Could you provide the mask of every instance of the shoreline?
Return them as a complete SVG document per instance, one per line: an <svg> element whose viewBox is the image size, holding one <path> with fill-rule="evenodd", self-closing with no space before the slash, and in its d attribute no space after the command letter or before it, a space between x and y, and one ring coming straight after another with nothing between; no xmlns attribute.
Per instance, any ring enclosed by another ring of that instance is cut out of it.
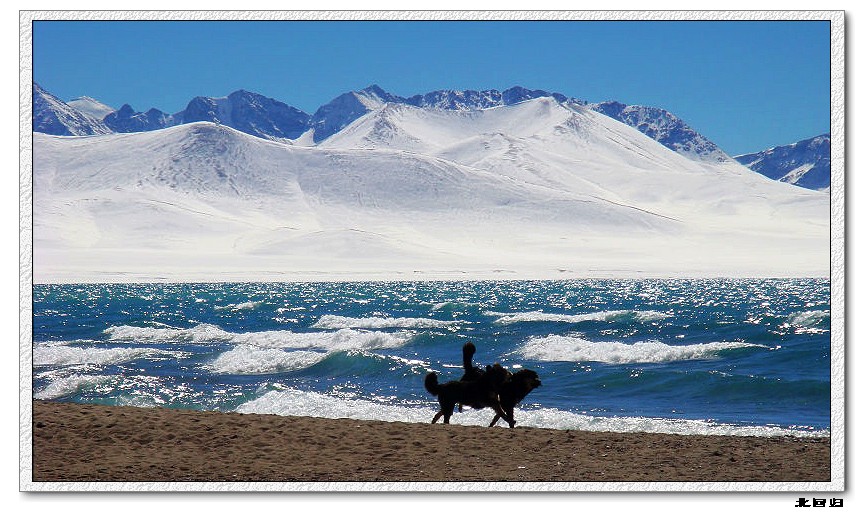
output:
<svg viewBox="0 0 864 512"><path fill-rule="evenodd" d="M519 427L512 429L457 425L429 424L213 412L176 409L91 405L33 400L32 415L32 482L291 482L338 483L365 482L520 482L599 483L632 482L831 482L830 438L762 437L597 432Z"/></svg>
<svg viewBox="0 0 864 512"><path fill-rule="evenodd" d="M541 273L500 272L454 272L345 273L337 272L284 272L265 274L229 274L214 277L212 273L197 275L170 275L156 276L147 274L121 273L112 274L40 277L32 280L31 285L38 286L87 284L96 285L135 284L220 284L253 283L265 284L276 283L351 283L456 282L547 281L614 280L627 281L650 280L712 280L721 279L738 280L803 279L822 280L831 279L831 275L814 273L761 275L747 273L733 274L634 272L555 272Z"/></svg>

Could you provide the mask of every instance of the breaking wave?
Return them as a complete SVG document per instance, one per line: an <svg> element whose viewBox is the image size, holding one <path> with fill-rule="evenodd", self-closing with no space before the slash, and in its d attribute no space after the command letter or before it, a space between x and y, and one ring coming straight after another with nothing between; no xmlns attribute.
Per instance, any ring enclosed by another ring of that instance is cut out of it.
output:
<svg viewBox="0 0 864 512"><path fill-rule="evenodd" d="M794 313L788 316L788 322L793 325L803 327L810 327L819 324L823 319L830 318L830 311L826 310L816 310L814 311L807 311Z"/></svg>
<svg viewBox="0 0 864 512"><path fill-rule="evenodd" d="M234 311L253 310L257 308L264 303L262 301L249 301L236 304L230 304L222 306L215 306L214 309L222 311L227 310Z"/></svg>
<svg viewBox="0 0 864 512"><path fill-rule="evenodd" d="M278 349L265 349L247 345L241 345L229 351L221 354L209 366L212 373L249 375L256 374L268 374L295 371L313 366L328 356L326 352L300 351L286 351Z"/></svg>
<svg viewBox="0 0 864 512"><path fill-rule="evenodd" d="M515 352L528 359L540 361L567 361L578 362L589 361L613 364L644 363L658 363L715 358L722 351L754 347L769 349L767 346L742 342L716 342L685 345L670 345L659 342L640 342L629 344L618 342L592 342L575 335L551 335L546 337L532 338Z"/></svg>
<svg viewBox="0 0 864 512"><path fill-rule="evenodd" d="M146 348L86 348L61 345L51 345L47 346L35 346L33 350L33 366L70 366L90 364L99 366L120 364L137 359L170 358L182 357L186 353Z"/></svg>
<svg viewBox="0 0 864 512"><path fill-rule="evenodd" d="M489 316L498 316L494 323L506 325L522 322L551 322L578 323L591 321L606 322L652 322L662 320L673 316L669 314L656 311L615 310L571 315L565 314L546 313L539 311L513 313L487 312Z"/></svg>
<svg viewBox="0 0 864 512"><path fill-rule="evenodd" d="M448 328L462 323L458 321L449 321L426 318L386 317L368 317L358 318L333 315L324 315L311 327L322 329L343 329L347 328L370 329L405 328L406 329L428 329Z"/></svg>
<svg viewBox="0 0 864 512"><path fill-rule="evenodd" d="M403 345L411 339L413 333L405 332L373 332L350 329L341 329L331 332L300 333L287 330L261 331L244 333L231 333L211 324L200 324L191 328L115 326L105 330L111 341L156 342L165 343L204 343L221 342L252 345L267 348L291 348L295 349L314 348L332 351L341 350L395 348Z"/></svg>
<svg viewBox="0 0 864 512"><path fill-rule="evenodd" d="M793 313L786 317L786 321L780 328L792 329L797 334L818 334L828 332L828 328L830 323L830 311L826 310L813 310Z"/></svg>
<svg viewBox="0 0 864 512"><path fill-rule="evenodd" d="M50 400L74 394L82 390L93 388L111 382L115 377L103 375L85 375L75 374L54 380L48 384L45 388L33 394L33 399L44 400Z"/></svg>
<svg viewBox="0 0 864 512"><path fill-rule="evenodd" d="M124 342L177 343L207 343L215 341L230 341L233 335L214 325L202 323L190 328L178 328L169 326L149 327L122 325L109 327L103 331L111 341Z"/></svg>

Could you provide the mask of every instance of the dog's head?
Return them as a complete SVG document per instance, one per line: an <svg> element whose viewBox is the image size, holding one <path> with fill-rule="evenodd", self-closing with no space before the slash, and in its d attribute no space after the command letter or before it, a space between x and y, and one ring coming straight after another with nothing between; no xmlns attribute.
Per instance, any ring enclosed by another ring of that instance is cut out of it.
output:
<svg viewBox="0 0 864 512"><path fill-rule="evenodd" d="M538 375L534 370L522 369L513 375L512 379L521 383L529 391L541 386L541 381Z"/></svg>

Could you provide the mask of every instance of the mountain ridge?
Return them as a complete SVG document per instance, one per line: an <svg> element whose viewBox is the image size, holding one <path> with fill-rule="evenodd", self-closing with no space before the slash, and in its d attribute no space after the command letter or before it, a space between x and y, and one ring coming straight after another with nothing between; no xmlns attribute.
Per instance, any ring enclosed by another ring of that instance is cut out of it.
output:
<svg viewBox="0 0 864 512"><path fill-rule="evenodd" d="M322 142L367 113L388 103L404 104L430 109L471 111L509 105L541 97L550 97L560 103L587 105L584 100L568 97L559 93L516 86L500 91L493 89L479 91L444 89L411 96L407 98L389 93L374 83L362 90L343 93L309 114L276 100L242 90L235 91L224 98L197 97L192 99L184 110L173 114L167 114L156 109L150 109L146 113L131 111L125 108L110 114L109 127L118 132L146 131L188 122L206 120L230 126L257 137L292 140L301 136L304 131L311 130L314 144ZM639 120L652 116L654 129L642 131L649 136L657 135L662 143L669 141L669 147L691 158L702 158L704 147L709 158L717 158L719 149L687 126L679 119L667 111L650 107L628 106L631 112L641 108L650 109L651 116L642 115ZM238 116L232 97L238 100L242 98L249 104L267 102L272 107L262 109L248 108L246 116ZM682 126L675 138L670 138L663 127L671 125ZM699 137L697 143L689 143L683 139L688 136ZM629 116L617 119L626 124L631 122ZM254 115L254 121L247 121L248 115Z"/></svg>
<svg viewBox="0 0 864 512"><path fill-rule="evenodd" d="M669 111L656 107L628 105L615 101L592 103L553 92L516 86L500 91L493 89L479 91L446 89L405 97L391 94L375 84L360 90L343 93L310 114L277 100L241 89L224 97L214 98L200 96L192 99L184 110L170 115L152 107L145 112L138 112L126 103L100 120L93 116L110 108L89 97L79 98L67 105L34 83L34 131L67 135L89 135L111 133L130 133L155 130L190 122L207 121L228 126L257 137L301 144L322 144L368 113L390 104L411 106L431 110L472 112L547 97L563 105L584 106L634 128L668 148L690 159L718 162L740 161L755 172L801 187L819 190L826 189L830 180L830 154L823 151L809 169L783 160L791 158L802 160L800 145L813 139L798 142L799 152L782 150L780 145L757 153L732 157ZM811 151L810 159L817 158Z"/></svg>
<svg viewBox="0 0 864 512"><path fill-rule="evenodd" d="M644 134L679 153L721 162L730 160L730 157L715 144L691 128L682 120L673 114L661 108L653 107L627 105L612 101L590 104L589 108L609 116L637 129Z"/></svg>

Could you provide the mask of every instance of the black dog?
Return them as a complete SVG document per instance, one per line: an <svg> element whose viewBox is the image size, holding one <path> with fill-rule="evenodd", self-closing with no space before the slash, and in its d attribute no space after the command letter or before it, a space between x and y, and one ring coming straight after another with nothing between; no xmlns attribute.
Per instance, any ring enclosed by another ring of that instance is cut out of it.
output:
<svg viewBox="0 0 864 512"><path fill-rule="evenodd" d="M499 402L504 410L514 422L510 424L511 429L515 423L514 410L515 406L520 402L534 389L540 386L541 382L537 373L531 370L524 369L512 374L507 371L507 378L499 390ZM461 380L466 381L479 379L484 373L482 369L473 365L473 357L477 350L473 343L468 342L463 345L463 362L464 374ZM502 416L497 414L489 426L494 426ZM462 412L462 406L460 402L458 411Z"/></svg>
<svg viewBox="0 0 864 512"><path fill-rule="evenodd" d="M499 402L503 410L507 415L496 414L489 426L491 427L495 425L499 419L503 417L509 424L510 428L513 428L515 424L514 411L515 406L522 400L534 389L540 386L541 382L537 373L531 370L526 369L522 369L513 374L508 373L507 377L499 389Z"/></svg>
<svg viewBox="0 0 864 512"><path fill-rule="evenodd" d="M499 398L499 391L509 373L505 368L497 364L488 366L481 376L475 380L463 381L450 381L439 385L437 374L433 372L428 373L424 381L427 391L438 398L440 409L431 420L433 424L443 415L445 424L449 424L449 420L457 403L467 405L477 409L488 407L492 408L496 413L496 420L503 417L512 427L515 423L512 418L512 413L508 414L502 407Z"/></svg>

